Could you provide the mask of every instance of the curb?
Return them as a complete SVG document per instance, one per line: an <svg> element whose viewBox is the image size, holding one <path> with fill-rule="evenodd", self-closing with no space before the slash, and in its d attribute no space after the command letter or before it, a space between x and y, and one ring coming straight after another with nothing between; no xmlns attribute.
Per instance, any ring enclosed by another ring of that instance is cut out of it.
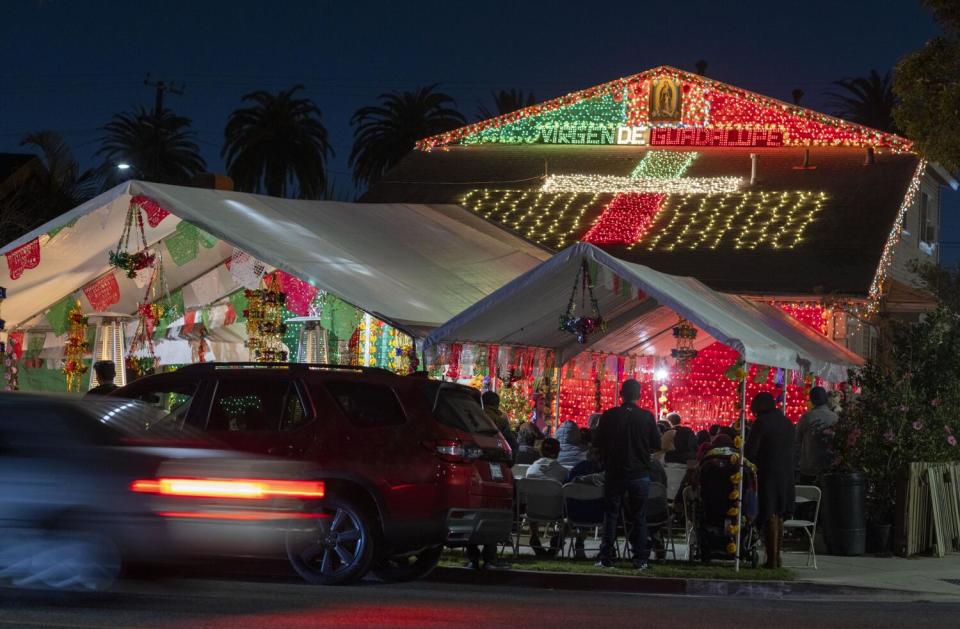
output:
<svg viewBox="0 0 960 629"><path fill-rule="evenodd" d="M504 586L576 591L647 594L733 597L772 599L811 597L823 598L852 597L894 597L902 599L916 593L894 590L794 581L763 581L667 578L519 570L489 571L480 572L464 568L438 567L427 577L428 581L460 585Z"/></svg>

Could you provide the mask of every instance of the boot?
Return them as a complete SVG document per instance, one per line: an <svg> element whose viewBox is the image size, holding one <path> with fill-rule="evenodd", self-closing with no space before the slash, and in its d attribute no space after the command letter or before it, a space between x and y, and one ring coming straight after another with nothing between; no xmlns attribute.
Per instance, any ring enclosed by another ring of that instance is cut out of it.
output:
<svg viewBox="0 0 960 629"><path fill-rule="evenodd" d="M764 524L764 542L766 558L765 567L769 569L775 569L777 566L778 550L778 541L779 527L777 521L777 516L771 516Z"/></svg>

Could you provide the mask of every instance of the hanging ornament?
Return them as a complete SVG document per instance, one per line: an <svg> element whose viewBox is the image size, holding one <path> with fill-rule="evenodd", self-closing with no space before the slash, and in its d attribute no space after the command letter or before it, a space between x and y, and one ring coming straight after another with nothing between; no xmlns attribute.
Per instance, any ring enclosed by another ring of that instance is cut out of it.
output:
<svg viewBox="0 0 960 629"><path fill-rule="evenodd" d="M154 371L159 365L155 350L154 335L161 320L165 317L169 320L180 313L171 311L172 303L165 278L164 268L162 256L157 256L147 284L143 301L137 304L138 325L131 343L127 365L138 377Z"/></svg>
<svg viewBox="0 0 960 629"><path fill-rule="evenodd" d="M110 266L123 270L129 278L134 278L138 271L153 266L155 259L155 254L148 250L143 219L139 204L132 201L129 205L123 230L116 251L110 250L109 255ZM135 249L131 250L131 237L135 232Z"/></svg>
<svg viewBox="0 0 960 629"><path fill-rule="evenodd" d="M688 371L690 361L697 356L697 351L692 347L698 333L696 328L685 319L681 319L679 323L672 330L673 335L676 340L676 347L671 350L671 354L674 359L677 373L684 376Z"/></svg>
<svg viewBox="0 0 960 629"><path fill-rule="evenodd" d="M287 362L288 354L282 343L282 338L287 330L283 320L283 314L286 296L282 291L276 273L266 277L257 290L246 289L244 293L249 303L244 313L248 338L246 344L253 360L260 363Z"/></svg>
<svg viewBox="0 0 960 629"><path fill-rule="evenodd" d="M570 298L565 313L560 316L559 330L572 333L580 344L584 344L592 333L598 330L602 332L606 329L606 323L600 314L598 302L595 296L593 281L590 277L587 260L583 260L574 283ZM581 310L586 311L586 300L589 295L590 307L590 315L576 314L576 299L578 287L580 288L581 298Z"/></svg>
<svg viewBox="0 0 960 629"><path fill-rule="evenodd" d="M83 314L79 300L69 313L69 327L65 344L65 356L62 370L66 377L67 390L80 392L81 378L88 370L88 366L83 363L84 356L89 350L89 345L86 340L87 319Z"/></svg>

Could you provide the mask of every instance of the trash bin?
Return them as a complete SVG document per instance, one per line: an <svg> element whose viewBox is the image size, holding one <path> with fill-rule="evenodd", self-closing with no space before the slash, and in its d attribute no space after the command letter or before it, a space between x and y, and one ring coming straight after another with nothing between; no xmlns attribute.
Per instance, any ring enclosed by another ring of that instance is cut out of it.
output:
<svg viewBox="0 0 960 629"><path fill-rule="evenodd" d="M861 555L865 553L867 532L865 515L866 475L859 472L852 473L830 473L822 477L821 525L829 554L847 556Z"/></svg>

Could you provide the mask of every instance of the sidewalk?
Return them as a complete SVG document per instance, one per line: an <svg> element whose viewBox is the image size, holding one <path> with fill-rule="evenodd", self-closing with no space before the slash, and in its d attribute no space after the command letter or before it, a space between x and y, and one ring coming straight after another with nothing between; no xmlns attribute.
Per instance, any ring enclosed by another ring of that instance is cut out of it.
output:
<svg viewBox="0 0 960 629"><path fill-rule="evenodd" d="M844 557L825 555L817 555L818 570L793 566L800 562L802 566L803 557L796 553L787 553L785 563L793 570L796 581L801 582L873 588L937 595L938 599L954 596L960 602L960 553L952 553L943 558L921 557L912 558L863 556L859 557Z"/></svg>

